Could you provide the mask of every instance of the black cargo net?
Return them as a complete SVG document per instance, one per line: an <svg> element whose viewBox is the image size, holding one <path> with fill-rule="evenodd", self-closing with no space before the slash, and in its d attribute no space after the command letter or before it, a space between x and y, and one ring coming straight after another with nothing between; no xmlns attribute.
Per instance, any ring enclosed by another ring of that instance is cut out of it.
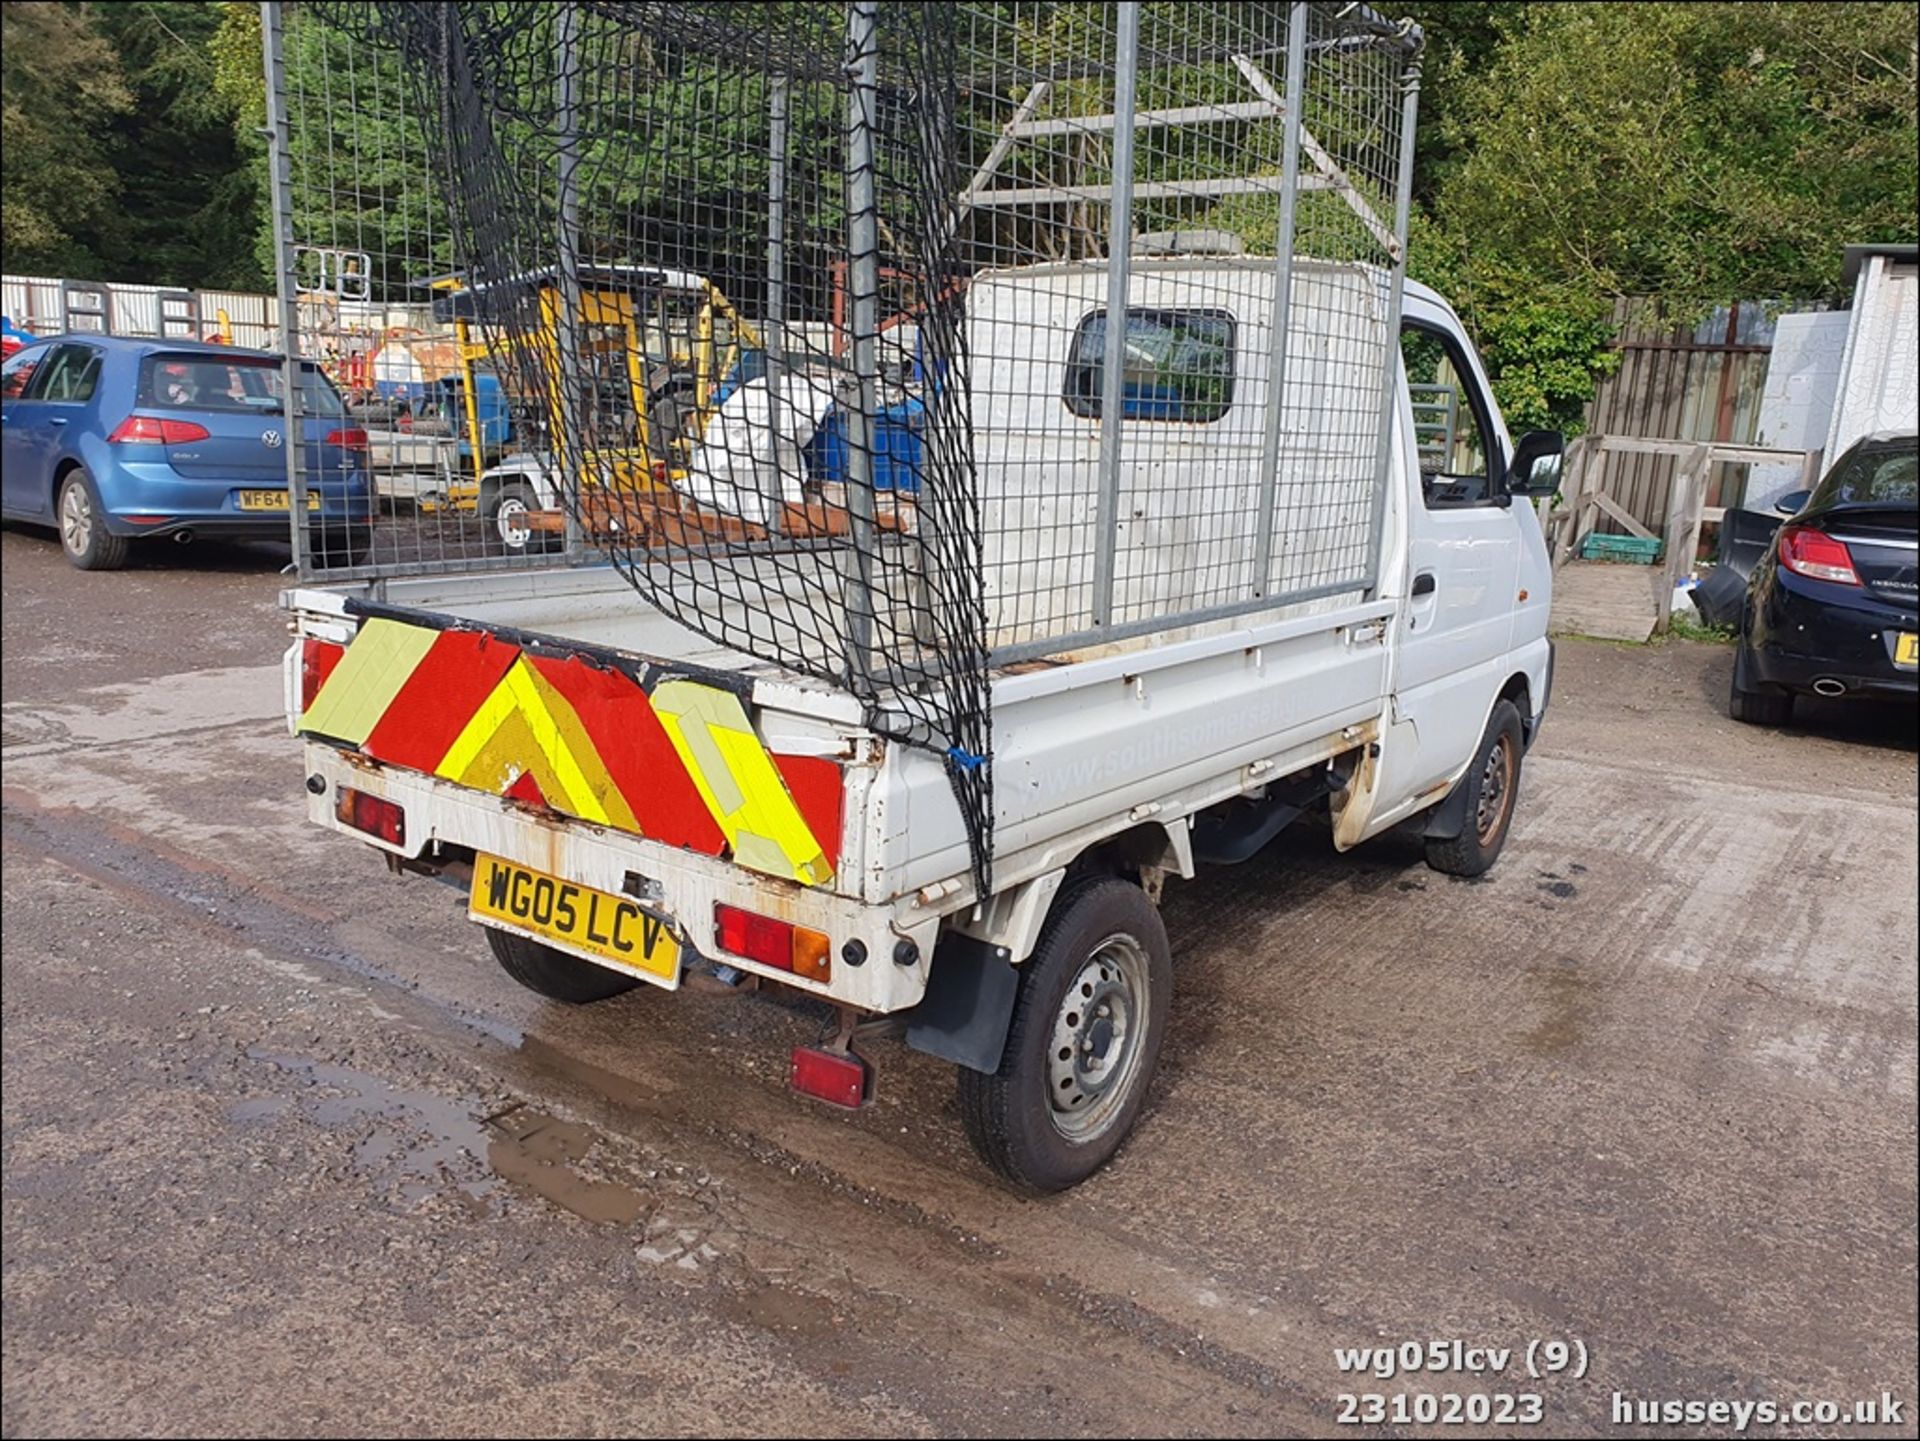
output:
<svg viewBox="0 0 1920 1441"><path fill-rule="evenodd" d="M979 520L972 475L961 274L947 257L955 172L950 7L892 6L883 35L871 9L833 4L359 4L312 6L335 31L396 51L427 131L452 261L432 305L436 322L459 327L524 416L523 437L550 457L565 528L534 532L531 547L598 549L651 605L712 642L851 691L877 733L942 756L967 825L977 880L984 886L989 845L989 722Z"/></svg>
<svg viewBox="0 0 1920 1441"><path fill-rule="evenodd" d="M1105 646L1201 632L1277 606L1363 595L1377 584L1405 217L1406 143L1420 37L1358 5L1164 3L406 3L369 0L286 6L288 290L297 290L297 344L324 362L365 424L385 510L369 556L306 551L307 570L370 575L610 561L644 601L707 641L852 693L876 733L941 757L964 818L976 884L987 886L993 826L989 668L1039 668Z"/></svg>

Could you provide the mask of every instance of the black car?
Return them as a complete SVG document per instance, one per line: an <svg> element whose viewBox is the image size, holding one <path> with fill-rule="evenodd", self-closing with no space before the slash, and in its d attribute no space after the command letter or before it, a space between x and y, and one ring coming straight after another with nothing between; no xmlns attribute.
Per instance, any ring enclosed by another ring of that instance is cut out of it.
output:
<svg viewBox="0 0 1920 1441"><path fill-rule="evenodd" d="M1863 439L1845 452L1775 535L1767 553L1754 568L1739 622L1729 710L1736 721L1777 726L1790 718L1795 694L1915 700L1920 694L1920 440L1911 434L1880 434Z"/></svg>

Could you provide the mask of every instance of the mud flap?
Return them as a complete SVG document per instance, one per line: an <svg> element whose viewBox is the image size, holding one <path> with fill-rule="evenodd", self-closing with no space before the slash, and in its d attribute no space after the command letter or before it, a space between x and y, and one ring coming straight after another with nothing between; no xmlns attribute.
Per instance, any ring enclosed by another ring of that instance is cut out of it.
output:
<svg viewBox="0 0 1920 1441"><path fill-rule="evenodd" d="M1429 811L1421 833L1427 839L1451 840L1460 836L1465 829L1467 814L1468 775L1464 773L1449 794Z"/></svg>
<svg viewBox="0 0 1920 1441"><path fill-rule="evenodd" d="M908 1047L983 1073L992 1074L999 1068L1019 987L1019 974L1007 949L952 931L942 939L935 954L923 1000L904 1015L907 1022L905 1040Z"/></svg>

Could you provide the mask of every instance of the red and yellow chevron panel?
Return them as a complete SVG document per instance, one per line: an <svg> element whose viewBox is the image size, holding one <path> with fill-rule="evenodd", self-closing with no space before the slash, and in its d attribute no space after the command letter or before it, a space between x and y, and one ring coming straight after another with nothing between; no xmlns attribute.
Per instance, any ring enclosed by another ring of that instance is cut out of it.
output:
<svg viewBox="0 0 1920 1441"><path fill-rule="evenodd" d="M371 758L713 856L725 856L763 873L814 885L829 883L837 863L843 799L840 767L819 757L772 754L760 739L739 697L729 690L687 678L662 679L649 691L630 675L574 656L538 655L483 631L443 631L376 616L366 620L348 648L318 661L316 688L299 721L301 733L356 749Z"/></svg>

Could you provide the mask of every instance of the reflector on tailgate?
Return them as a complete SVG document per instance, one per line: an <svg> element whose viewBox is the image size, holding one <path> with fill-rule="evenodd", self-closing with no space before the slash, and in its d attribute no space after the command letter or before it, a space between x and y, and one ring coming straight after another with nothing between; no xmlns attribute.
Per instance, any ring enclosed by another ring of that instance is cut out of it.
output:
<svg viewBox="0 0 1920 1441"><path fill-rule="evenodd" d="M726 688L683 677L661 678L652 684L581 653L539 654L484 631L444 630L375 616L364 621L345 653L321 681L298 722L300 733L473 788L716 856L765 873L815 886L831 882L837 860L842 796L840 767L819 757L771 754L761 742L739 696Z"/></svg>

